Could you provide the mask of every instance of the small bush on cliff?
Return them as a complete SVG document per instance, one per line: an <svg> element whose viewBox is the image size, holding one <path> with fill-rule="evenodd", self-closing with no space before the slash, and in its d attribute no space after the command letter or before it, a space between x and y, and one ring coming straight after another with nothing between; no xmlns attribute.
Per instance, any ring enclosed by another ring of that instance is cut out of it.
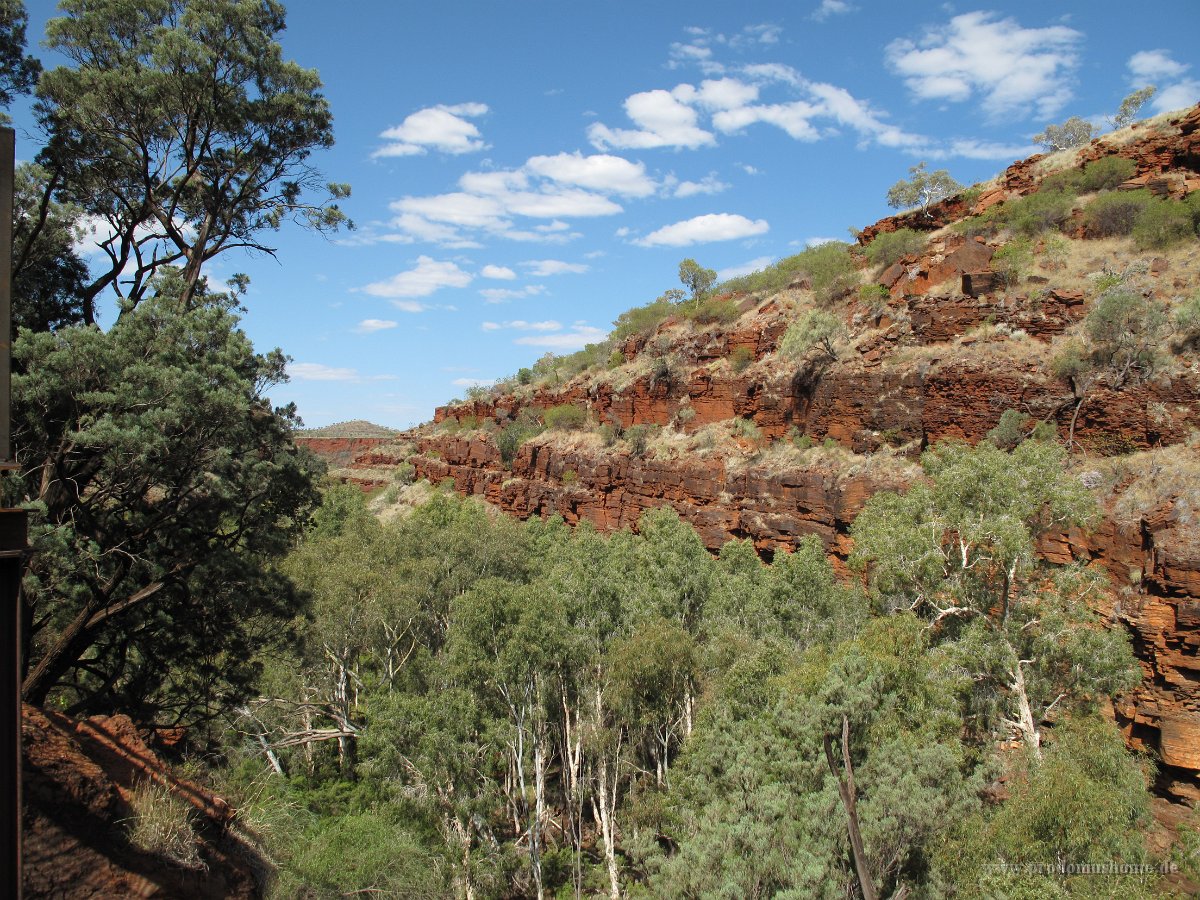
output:
<svg viewBox="0 0 1200 900"><path fill-rule="evenodd" d="M997 221L1015 234L1025 237L1033 237L1045 232L1059 229L1070 216L1072 209L1072 198L1064 193L1042 191L1012 200L1004 205Z"/></svg>
<svg viewBox="0 0 1200 900"><path fill-rule="evenodd" d="M902 228L895 231L878 234L864 250L870 264L882 269L887 267L904 257L918 253L924 248L927 242L927 234L912 229Z"/></svg>
<svg viewBox="0 0 1200 900"><path fill-rule="evenodd" d="M736 347L729 358L729 363L731 371L735 374L739 374L745 370L753 361L753 353L748 347Z"/></svg>
<svg viewBox="0 0 1200 900"><path fill-rule="evenodd" d="M587 418L586 410L581 407L567 403L545 409L543 416L546 427L550 429L563 430L578 430L586 424Z"/></svg>
<svg viewBox="0 0 1200 900"><path fill-rule="evenodd" d="M835 343L845 332L845 326L838 318L827 312L819 310L810 310L796 322L789 326L779 344L779 354L783 359L798 360L813 348L819 348L829 360L837 360Z"/></svg>
<svg viewBox="0 0 1200 900"><path fill-rule="evenodd" d="M727 295L721 296L708 296L698 301L679 308L678 312L685 318L699 324L712 324L716 323L727 324L737 320L741 314L738 304Z"/></svg>
<svg viewBox="0 0 1200 900"><path fill-rule="evenodd" d="M1161 304L1127 288L1119 287L1106 291L1098 297L1084 320L1085 331L1095 350L1097 362L1114 373L1117 384L1123 384L1131 374L1147 375L1154 369L1158 360L1158 352L1167 327L1167 315Z"/></svg>
<svg viewBox="0 0 1200 900"><path fill-rule="evenodd" d="M1184 346L1194 347L1200 343L1200 290L1188 299L1179 304L1175 309L1172 316L1172 322L1178 341Z"/></svg>
<svg viewBox="0 0 1200 900"><path fill-rule="evenodd" d="M497 436L496 441L503 462L506 466L510 465L521 445L541 433L544 428L529 409L522 409L515 420L501 430Z"/></svg>
<svg viewBox="0 0 1200 900"><path fill-rule="evenodd" d="M1002 277L1007 286L1015 286L1021 279L1027 275L1031 267L1033 258L1032 248L1029 239L1015 239L1010 241L996 251L991 264L994 271Z"/></svg>
<svg viewBox="0 0 1200 900"><path fill-rule="evenodd" d="M614 328L608 339L616 345L635 335L648 336L666 319L677 312L675 305L665 298L661 297L651 303L625 311L618 316L614 323Z"/></svg>
<svg viewBox="0 0 1200 900"><path fill-rule="evenodd" d="M723 282L717 289L723 293L774 293L785 289L806 275L810 287L820 302L831 302L848 292L857 280L857 271L850 253L850 245L839 241L832 241L815 246L759 271Z"/></svg>
<svg viewBox="0 0 1200 900"><path fill-rule="evenodd" d="M1173 200L1158 199L1148 204L1141 210L1133 224L1132 235L1138 248L1143 250L1154 249L1164 249L1178 243L1195 237L1195 229L1190 210L1181 203Z"/></svg>
<svg viewBox="0 0 1200 900"><path fill-rule="evenodd" d="M1139 216L1155 199L1147 190L1141 189L1134 191L1110 192L1099 195L1087 206L1084 215L1085 232L1088 237L1097 238L1130 235Z"/></svg>
<svg viewBox="0 0 1200 900"><path fill-rule="evenodd" d="M1108 156L1088 163L1082 168L1074 168L1051 175L1044 179L1039 187L1039 192L1060 192L1072 195L1076 195L1112 190L1131 177L1136 169L1132 160L1115 156Z"/></svg>
<svg viewBox="0 0 1200 900"><path fill-rule="evenodd" d="M639 457L644 456L648 448L649 442L657 430L656 426L645 424L636 424L625 430L623 437L629 448L631 455Z"/></svg>

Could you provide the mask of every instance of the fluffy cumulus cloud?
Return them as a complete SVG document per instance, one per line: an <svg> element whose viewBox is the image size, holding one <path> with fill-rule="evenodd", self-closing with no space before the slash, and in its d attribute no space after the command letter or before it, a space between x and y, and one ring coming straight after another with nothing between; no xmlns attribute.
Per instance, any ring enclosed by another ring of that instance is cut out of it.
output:
<svg viewBox="0 0 1200 900"><path fill-rule="evenodd" d="M737 239L760 235L769 231L769 224L764 220L751 220L741 215L726 213L718 213L699 216L665 226L634 242L638 245L648 247L661 246L680 247L694 244Z"/></svg>
<svg viewBox="0 0 1200 900"><path fill-rule="evenodd" d="M602 123L592 123L587 134L598 149L658 147L694 149L716 143L716 133L733 135L759 123L777 127L796 140L811 142L836 133L841 126L853 130L863 142L914 150L925 148L929 140L888 123L883 115L842 88L806 79L795 69L780 63L759 63L742 67L737 74L702 80L699 85L681 83L669 91L661 89L634 94L625 101L626 114L638 128L630 129L612 128ZM772 102L763 100L763 92L781 87L792 96Z"/></svg>
<svg viewBox="0 0 1200 900"><path fill-rule="evenodd" d="M553 156L533 156L521 168L465 173L458 179L458 190L429 196L407 196L391 203L393 239L406 242L424 241L452 248L478 248L482 238L499 237L515 241L565 243L579 236L565 220L615 215L624 209L612 196L639 198L653 194L659 185L645 173L644 165L606 154L588 156L564 153Z"/></svg>
<svg viewBox="0 0 1200 900"><path fill-rule="evenodd" d="M1151 111L1156 114L1175 110L1194 105L1200 98L1200 80L1186 77L1190 66L1176 62L1168 51L1160 49L1135 53L1127 62L1130 75L1130 85L1136 89L1152 83L1159 88L1151 101Z"/></svg>
<svg viewBox="0 0 1200 900"><path fill-rule="evenodd" d="M406 299L429 296L440 289L450 287L466 287L472 280L473 276L451 261L439 261L427 256L420 256L414 268L397 274L384 281L370 283L361 289L364 293L391 300L396 307L406 312L418 312L425 308L422 304Z"/></svg>
<svg viewBox="0 0 1200 900"><path fill-rule="evenodd" d="M526 162L526 170L558 183L571 185L585 189L634 197L645 197L655 193L657 186L655 181L647 175L643 164L612 155L600 154L585 156L577 151L573 154L563 153L553 156L534 156Z"/></svg>
<svg viewBox="0 0 1200 900"><path fill-rule="evenodd" d="M498 266L489 264L482 268L480 273L482 277L497 280L514 280L517 276L513 270L507 267Z"/></svg>
<svg viewBox="0 0 1200 900"><path fill-rule="evenodd" d="M631 129L611 128L601 123L593 123L588 130L589 141L598 149L615 148L643 149L648 148L673 147L693 149L715 144L715 136L698 125L699 113L672 91L657 89L633 94L624 101L625 112L636 128Z"/></svg>
<svg viewBox="0 0 1200 900"><path fill-rule="evenodd" d="M979 11L956 16L944 25L928 28L920 39L898 38L887 46L885 56L891 69L903 78L917 99L957 102L978 98L988 117L1014 116L1047 118L1054 115L1071 96L1071 75L1078 63L1078 45L1084 35L1063 25L1027 29L1011 18L998 19L994 13Z"/></svg>
<svg viewBox="0 0 1200 900"><path fill-rule="evenodd" d="M468 120L486 114L489 108L483 103L465 103L457 105L439 105L419 110L406 117L401 124L385 130L380 136L386 143L371 155L375 157L391 157L421 155L433 150L455 155L481 151L487 147L477 126Z"/></svg>
<svg viewBox="0 0 1200 900"><path fill-rule="evenodd" d="M671 192L674 197L683 198L699 195L710 195L717 194L729 189L730 185L719 180L715 173L711 173L698 181L682 181L675 184Z"/></svg>

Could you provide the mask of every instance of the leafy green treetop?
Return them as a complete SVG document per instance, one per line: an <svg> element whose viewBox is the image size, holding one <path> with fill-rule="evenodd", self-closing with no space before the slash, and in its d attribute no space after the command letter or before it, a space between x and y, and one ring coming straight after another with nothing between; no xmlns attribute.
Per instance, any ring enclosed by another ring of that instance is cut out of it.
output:
<svg viewBox="0 0 1200 900"><path fill-rule="evenodd" d="M691 299L697 303L712 288L717 276L714 270L705 268L699 265L694 259L688 258L679 263L679 279L691 293Z"/></svg>
<svg viewBox="0 0 1200 900"><path fill-rule="evenodd" d="M1095 134L1095 127L1090 123L1076 115L1060 125L1053 124L1047 125L1044 131L1033 136L1035 142L1042 145L1047 152L1053 152L1081 146L1089 142Z"/></svg>
<svg viewBox="0 0 1200 900"><path fill-rule="evenodd" d="M899 209L907 209L918 207L923 211L927 211L927 207L948 197L962 190L962 185L950 176L948 170L942 169L931 172L926 171L926 163L923 161L909 169L910 177L899 181L890 188L887 194L887 202L889 206Z"/></svg>
<svg viewBox="0 0 1200 900"><path fill-rule="evenodd" d="M19 0L0 0L0 106L8 108L16 95L31 93L41 70L41 64L35 59L25 55L27 15L23 2Z"/></svg>
<svg viewBox="0 0 1200 900"><path fill-rule="evenodd" d="M349 194L347 186L323 183L310 155L333 144L332 117L317 72L285 60L276 37L285 27L284 7L275 0L159 0L137 3L126 0L62 0L63 15L48 22L46 45L73 63L45 72L38 85L36 112L49 141L38 160L48 174L45 195L75 206L96 225L96 243L107 257L83 292L85 314L99 293L111 289L131 308L146 298L154 274L166 264L182 268L182 290L176 298L185 308L193 302L204 262L235 246L272 253L261 235L291 218L324 232L348 222L334 201ZM309 199L318 190L327 193L326 199Z"/></svg>
<svg viewBox="0 0 1200 900"><path fill-rule="evenodd" d="M1122 128L1136 121L1137 115L1141 109L1154 95L1158 91L1154 85L1148 85L1128 95L1122 102L1117 112L1110 121L1114 130Z"/></svg>

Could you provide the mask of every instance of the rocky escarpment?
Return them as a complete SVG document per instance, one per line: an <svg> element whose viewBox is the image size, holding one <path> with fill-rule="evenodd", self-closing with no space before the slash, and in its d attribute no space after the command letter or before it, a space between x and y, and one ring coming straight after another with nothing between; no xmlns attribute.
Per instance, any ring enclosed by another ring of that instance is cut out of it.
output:
<svg viewBox="0 0 1200 900"><path fill-rule="evenodd" d="M233 809L197 784L175 777L147 745L127 716L95 717L81 721L26 705L23 709L23 880L25 897L88 898L137 897L184 898L255 898L263 895L262 883L270 866L239 833ZM130 836L130 825L136 813L131 801L139 785L157 785L187 811L190 859L183 861L138 845Z"/></svg>
<svg viewBox="0 0 1200 900"><path fill-rule="evenodd" d="M1115 710L1130 743L1158 754L1162 796L1195 806L1200 797L1200 374L1193 347L1160 348L1170 361L1143 378L1102 377L1085 384L1062 374L1052 360L1078 337L1101 280L1123 279L1128 289L1164 308L1200 286L1200 249L1194 241L1174 250L1139 253L1130 240L1084 240L1076 219L1064 226L1072 248L1065 260L1032 268L1014 287L992 269L1002 243L941 226L1033 190L1046 169L1040 156L1017 163L972 199L953 198L920 214L889 218L864 231L861 240L902 227L930 232L922 250L875 271L860 260L863 294L848 291L833 306L845 330L833 354L817 349L789 359L779 349L787 329L815 300L804 279L773 295L734 297L740 317L726 325L698 326L680 316L622 340L612 368L594 367L562 383L536 383L438 409L433 423L360 455L346 476L366 486L382 484L397 466L523 517L555 514L605 530L635 526L643 510L670 504L714 552L729 538L748 538L765 558L794 546L804 535L817 534L840 570L850 550L849 525L873 492L901 487L920 474L914 462L922 449L948 439L978 443L1012 409L1026 433L1039 423L1054 426L1077 460L1076 474L1092 486L1106 513L1092 529L1047 537L1040 550L1049 559L1093 561L1108 570L1114 588L1100 606L1111 622L1128 630L1143 668L1143 682ZM1076 165L1114 154L1134 160L1134 174L1124 186L1175 197L1200 188L1200 111L1199 107L1154 129L1132 129L1116 144L1097 141L1075 154ZM580 432L549 431L501 453L504 434L562 404L579 409L590 427Z"/></svg>

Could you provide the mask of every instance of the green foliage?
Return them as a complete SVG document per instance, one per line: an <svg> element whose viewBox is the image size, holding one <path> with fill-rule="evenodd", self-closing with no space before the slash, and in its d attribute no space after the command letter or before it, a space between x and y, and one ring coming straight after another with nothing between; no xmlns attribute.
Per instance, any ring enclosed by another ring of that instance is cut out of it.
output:
<svg viewBox="0 0 1200 900"><path fill-rule="evenodd" d="M562 473L560 480L565 485L569 485L577 483L579 481L579 477L576 471L570 468L565 468Z"/></svg>
<svg viewBox="0 0 1200 900"><path fill-rule="evenodd" d="M1075 170L1075 188L1078 193L1088 193L1113 190L1133 176L1136 168L1133 160L1118 156L1106 156L1088 163L1081 170Z"/></svg>
<svg viewBox="0 0 1200 900"><path fill-rule="evenodd" d="M607 368L612 369L618 368L626 362L625 354L620 349L614 349L611 353L607 361Z"/></svg>
<svg viewBox="0 0 1200 900"><path fill-rule="evenodd" d="M645 424L635 424L625 430L622 436L629 448L631 455L638 457L644 456L648 448L649 442L657 430L656 426Z"/></svg>
<svg viewBox="0 0 1200 900"><path fill-rule="evenodd" d="M620 344L634 335L648 336L665 320L677 312L673 303L660 298L652 303L640 307L636 307L620 314L614 323L614 329L609 338L614 344Z"/></svg>
<svg viewBox="0 0 1200 900"><path fill-rule="evenodd" d="M709 295L704 298L680 310L682 317L700 324L709 324L718 323L727 324L736 320L740 317L741 313L737 303L727 296L714 297Z"/></svg>
<svg viewBox="0 0 1200 900"><path fill-rule="evenodd" d="M22 471L7 481L9 502L30 507L33 556L22 591L32 637L25 697L42 705L51 691L69 709L105 711L117 706L151 722L161 715L171 720L204 721L245 696L257 672L254 653L287 640L286 624L300 605L293 589L269 564L286 550L315 498L313 461L294 447L291 410L271 410L262 393L285 377L282 353L255 354L226 296L201 294L188 311L178 308L178 282L162 283L162 291L104 333L90 327L64 327L54 334L22 332L13 353L22 373L13 378L14 441Z"/></svg>
<svg viewBox="0 0 1200 900"><path fill-rule="evenodd" d="M725 293L773 293L783 290L802 277L806 277L819 302L828 303L837 299L850 290L857 279L857 271L850 253L850 245L842 242L832 241L817 245L791 257L786 258L763 270L723 282L718 288Z"/></svg>
<svg viewBox="0 0 1200 900"><path fill-rule="evenodd" d="M25 54L28 18L23 2L19 0L0 0L0 107L6 108L11 105L16 95L30 94L35 86L42 67L37 60Z"/></svg>
<svg viewBox="0 0 1200 900"><path fill-rule="evenodd" d="M561 430L578 430L586 424L588 414L584 408L568 403L564 403L545 409L543 413L543 419L547 428Z"/></svg>
<svg viewBox="0 0 1200 900"><path fill-rule="evenodd" d="M521 445L540 434L545 429L534 413L527 408L523 408L512 422L503 427L496 437L496 442L504 465L510 465Z"/></svg>
<svg viewBox="0 0 1200 900"><path fill-rule="evenodd" d="M1135 223L1144 210L1157 201L1145 188L1140 190L1102 193L1092 200L1084 210L1084 223L1087 236L1094 238L1128 235L1132 233Z"/></svg>
<svg viewBox="0 0 1200 900"><path fill-rule="evenodd" d="M1137 247L1142 250L1161 250L1196 237L1191 211L1180 202L1168 199L1157 199L1144 207L1137 216L1132 228L1132 236Z"/></svg>
<svg viewBox="0 0 1200 900"><path fill-rule="evenodd" d="M1080 866L1140 866L1151 862L1142 839L1150 820L1146 772L1125 749L1117 728L1097 716L1073 716L1056 729L1041 764L1025 756L1010 760L1006 780L1010 795L1002 804L976 812L954 826L954 834L938 854L939 881L956 886L958 896L977 898L1000 896L1042 897L1109 896L1147 898L1160 895L1154 888L1157 875L1132 875L1098 869L1099 875L1080 872Z"/></svg>
<svg viewBox="0 0 1200 900"><path fill-rule="evenodd" d="M350 193L346 185L325 184L309 160L313 152L333 144L332 117L317 73L284 59L276 38L285 28L284 8L277 2L243 3L232 0L165 0L149 4L112 0L62 0L61 15L46 24L46 46L74 64L45 71L38 84L36 113L50 141L37 160L52 176L54 198L98 218L112 234L103 240L104 261L82 293L85 306L118 281L128 309L148 297L155 274L169 264L184 269L179 302L190 305L204 263L227 249L248 247L271 253L261 236L290 218L324 232L349 222L335 202Z"/></svg>
<svg viewBox="0 0 1200 900"><path fill-rule="evenodd" d="M694 259L688 258L680 262L678 272L680 281L690 293L691 298L695 303L708 294L716 280L716 274L714 270L701 267Z"/></svg>
<svg viewBox="0 0 1200 900"><path fill-rule="evenodd" d="M871 284L861 286L859 293L859 299L870 310L877 313L886 308L890 295L886 288L878 284Z"/></svg>
<svg viewBox="0 0 1200 900"><path fill-rule="evenodd" d="M1054 124L1047 125L1044 131L1033 136L1033 140L1037 143L1042 145L1046 151L1053 152L1078 147L1088 143L1095 134L1095 127L1085 120L1077 116L1073 116L1060 125Z"/></svg>
<svg viewBox="0 0 1200 900"><path fill-rule="evenodd" d="M1084 329L1095 350L1098 362L1114 373L1118 384L1123 383L1132 374L1146 375L1154 369L1157 363L1160 345L1168 324L1167 314L1161 304L1126 287L1118 286L1105 291L1096 299L1084 320Z"/></svg>
<svg viewBox="0 0 1200 900"><path fill-rule="evenodd" d="M1001 207L995 221L1011 230L1014 234L1025 237L1033 237L1048 231L1058 230L1069 218L1072 210L1072 199L1066 194L1053 191L1040 191L1007 202Z"/></svg>
<svg viewBox="0 0 1200 900"><path fill-rule="evenodd" d="M909 178L900 180L890 188L887 194L887 202L889 206L900 209L920 208L923 212L930 205L953 195L962 189L962 185L953 179L945 169L926 172L926 163L923 161L909 169Z"/></svg>
<svg viewBox="0 0 1200 900"><path fill-rule="evenodd" d="M760 443L762 439L762 433L760 428L750 419L740 417L736 417L731 420L731 426L733 434L738 437L756 444Z"/></svg>
<svg viewBox="0 0 1200 900"><path fill-rule="evenodd" d="M1172 323L1181 343L1185 346L1195 344L1200 341L1200 291L1196 291L1191 297L1177 305L1172 315Z"/></svg>
<svg viewBox="0 0 1200 900"><path fill-rule="evenodd" d="M1024 426L1025 417L1018 411L1010 408L1005 410L1001 416L997 426L988 432L986 439L996 447L1003 450L1010 450L1016 447L1025 437Z"/></svg>
<svg viewBox="0 0 1200 900"><path fill-rule="evenodd" d="M884 268L904 257L919 253L927 244L927 237L925 233L906 228L902 228L891 232L879 233L864 250L869 262L876 267Z"/></svg>
<svg viewBox="0 0 1200 900"><path fill-rule="evenodd" d="M779 354L782 358L792 360L801 359L810 349L819 348L827 359L833 360L837 358L835 343L845 332L845 327L841 320L830 313L820 310L809 310L797 321L791 324L784 334L779 345Z"/></svg>
<svg viewBox="0 0 1200 900"><path fill-rule="evenodd" d="M1071 241L1061 234L1051 234L1043 237L1041 243L1041 256L1043 265L1052 270L1060 270L1064 268L1070 255Z"/></svg>
<svg viewBox="0 0 1200 900"><path fill-rule="evenodd" d="M1133 92L1124 98L1117 112L1111 120L1111 124L1114 129L1119 129L1127 126L1136 121L1137 115L1143 106L1153 97L1158 89L1152 85L1148 85Z"/></svg>
<svg viewBox="0 0 1200 900"><path fill-rule="evenodd" d="M752 363L754 358L752 352L749 348L742 346L738 346L731 354L729 358L729 363L731 371L735 374L739 374L745 370Z"/></svg>
<svg viewBox="0 0 1200 900"><path fill-rule="evenodd" d="M1002 276L1007 286L1014 286L1019 283L1022 277L1027 276L1032 265L1033 253L1031 242L1027 239L1012 239L996 251L992 258L991 264L994 271Z"/></svg>

